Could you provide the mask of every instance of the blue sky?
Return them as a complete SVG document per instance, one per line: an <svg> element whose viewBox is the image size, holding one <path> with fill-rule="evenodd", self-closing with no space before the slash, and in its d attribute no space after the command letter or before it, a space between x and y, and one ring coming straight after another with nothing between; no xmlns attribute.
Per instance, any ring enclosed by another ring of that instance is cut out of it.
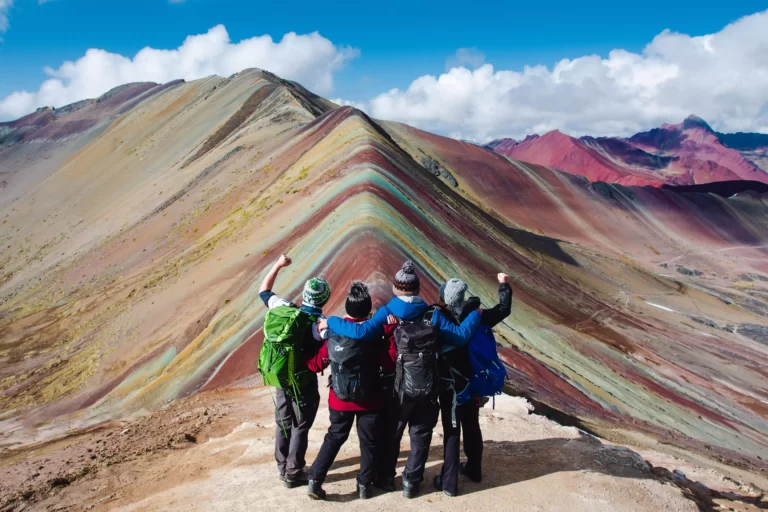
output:
<svg viewBox="0 0 768 512"><path fill-rule="evenodd" d="M611 2L498 2L426 2L397 0L385 2L294 0L290 2L225 0L189 0L172 3L167 0L46 0L16 0L7 8L7 29L0 36L0 100L16 90L35 91L46 78L43 67L58 68L64 61L80 59L89 48L97 48L131 58L142 48L176 49L188 35L204 33L217 24L224 25L232 42L268 33L278 42L286 32L305 34L315 31L339 47L352 47L360 51L357 57L346 60L343 67L334 71L333 88L324 95L363 104L393 88L405 89L420 76L446 73L446 62L461 48L476 48L496 70L522 71L524 65L542 65L552 68L558 61L596 54L605 58L613 48L638 53L665 29L693 36L716 33L729 23L767 7L765 1L711 2L645 1L641 3Z"/></svg>

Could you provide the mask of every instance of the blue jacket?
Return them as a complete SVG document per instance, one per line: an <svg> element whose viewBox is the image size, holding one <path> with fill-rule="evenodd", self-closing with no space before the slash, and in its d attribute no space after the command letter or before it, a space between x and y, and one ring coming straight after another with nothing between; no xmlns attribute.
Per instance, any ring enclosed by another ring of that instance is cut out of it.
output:
<svg viewBox="0 0 768 512"><path fill-rule="evenodd" d="M380 308L372 318L365 322L359 323L347 322L336 316L328 318L328 326L330 330L337 334L353 339L361 339L370 340L380 337L383 333L383 327L387 322L387 317L391 314L398 318L408 321L414 320L422 316L429 306L422 300L415 302L407 302L395 296L387 305ZM469 343L480 324L481 316L478 311L474 311L468 315L461 325L456 325L443 315L439 309L435 309L432 318L432 322L436 327L442 343L449 346L461 347Z"/></svg>

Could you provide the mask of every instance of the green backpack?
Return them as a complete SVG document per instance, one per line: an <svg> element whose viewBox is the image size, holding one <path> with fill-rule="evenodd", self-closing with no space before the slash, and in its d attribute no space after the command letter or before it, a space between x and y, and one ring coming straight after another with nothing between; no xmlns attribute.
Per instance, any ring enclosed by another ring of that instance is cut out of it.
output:
<svg viewBox="0 0 768 512"><path fill-rule="evenodd" d="M294 305L274 307L267 312L264 323L264 341L259 355L258 368L263 377L264 384L296 393L301 389L311 375L302 358L302 346L308 329L310 329L314 319Z"/></svg>

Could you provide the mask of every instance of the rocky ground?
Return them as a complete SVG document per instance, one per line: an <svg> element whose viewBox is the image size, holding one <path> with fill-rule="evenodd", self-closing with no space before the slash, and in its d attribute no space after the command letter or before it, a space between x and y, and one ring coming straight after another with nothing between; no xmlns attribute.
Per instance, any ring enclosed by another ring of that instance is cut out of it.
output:
<svg viewBox="0 0 768 512"><path fill-rule="evenodd" d="M304 510L310 503L303 489L285 489L278 480L272 456L274 427L269 390L255 387L217 391L178 401L159 411L124 422L111 422L40 444L0 451L0 511L75 511L98 510L152 511L189 511ZM495 409L484 409L481 418L485 439L484 480L480 485L462 479L459 498L448 498L428 485L440 468L442 433L437 427L423 492L416 500L405 501L400 493L378 494L370 501L354 503L359 510L464 510L478 506L488 510L589 511L676 511L721 510L753 511L768 509L761 488L768 488L765 477L666 451L647 440L638 442L647 446L635 449L604 443L571 427L564 427L529 412L529 405L521 398L499 397ZM327 480L328 502L311 505L315 510L328 510L355 498L355 474L359 459L357 439L354 433L342 450ZM323 403L310 437L309 462L314 458L329 422L324 390ZM405 440L402 455L407 455L408 444Z"/></svg>

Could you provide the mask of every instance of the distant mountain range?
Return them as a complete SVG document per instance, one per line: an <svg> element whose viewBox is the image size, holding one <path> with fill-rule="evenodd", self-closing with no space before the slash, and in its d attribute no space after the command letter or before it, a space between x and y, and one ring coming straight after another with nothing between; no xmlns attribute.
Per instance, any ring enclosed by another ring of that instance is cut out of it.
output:
<svg viewBox="0 0 768 512"><path fill-rule="evenodd" d="M727 134L716 132L702 118L692 115L679 124L665 124L658 128L626 138L612 137L572 137L555 130L542 135L530 135L520 142L507 138L491 141L486 147L511 158L550 167L587 178L591 181L600 181L625 185L692 185L723 181L748 180L768 183L768 134L750 133Z"/></svg>

